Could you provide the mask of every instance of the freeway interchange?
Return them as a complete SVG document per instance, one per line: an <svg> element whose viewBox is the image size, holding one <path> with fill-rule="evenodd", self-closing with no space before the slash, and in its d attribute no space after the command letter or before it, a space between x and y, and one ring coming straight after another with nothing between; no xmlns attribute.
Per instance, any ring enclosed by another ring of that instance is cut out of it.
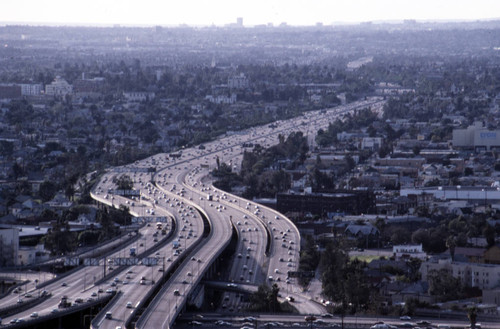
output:
<svg viewBox="0 0 500 329"><path fill-rule="evenodd" d="M142 224L133 239L125 241L120 248L103 258L79 267L71 273L42 287L34 287L29 293L34 296L46 291L51 295L42 302L4 318L4 323L17 319L30 319L35 311L38 319L63 311L58 305L63 296L82 303L91 302L110 293L115 297L92 322L91 328L169 328L187 303L196 303L199 282L210 272L212 279L217 279L213 264L229 245L234 233L238 240L228 269L229 279L227 284L232 286L243 285L278 284L283 301L287 296L293 297L295 307L303 314L324 314L323 306L314 302L313 297L301 291L295 279L287 277L287 271L298 271L300 244L300 235L294 224L284 216L274 210L217 189L211 183L209 173L218 161L227 163L236 171L241 162L245 144L258 144L266 148L276 143L280 134L284 136L299 130L312 139L318 129L327 127L330 122L349 112L368 107L381 107L384 102L379 99L370 99L327 110L310 112L298 118L277 122L271 126L262 126L222 137L199 148L184 149L176 155L158 154L125 166L108 169L90 194L97 202L110 207L128 206L132 215ZM237 312L245 305L235 292L224 292L221 307L223 312ZM115 179L126 173L134 182L134 193L127 195L116 190ZM0 300L0 308L23 300L19 295L11 294Z"/></svg>

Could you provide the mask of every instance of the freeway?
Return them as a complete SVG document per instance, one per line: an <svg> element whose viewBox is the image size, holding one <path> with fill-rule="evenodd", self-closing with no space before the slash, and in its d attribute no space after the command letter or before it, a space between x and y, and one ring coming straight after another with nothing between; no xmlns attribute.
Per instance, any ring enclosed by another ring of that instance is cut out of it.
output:
<svg viewBox="0 0 500 329"><path fill-rule="evenodd" d="M252 284L275 283L284 291L295 297L297 307L301 313L319 313L323 310L321 306L311 301L313 297L299 290L295 280L286 277L287 271L297 269L300 249L300 236L295 226L289 219L271 209L215 189L208 177L209 170L219 162L227 162L236 172L239 167L246 144L259 144L266 147L276 144L279 135L285 136L299 130L306 134L328 127L328 123L360 108L381 106L381 99L370 99L328 110L310 112L298 118L278 122L274 125L248 129L205 144L204 149L194 148L186 149L174 157L164 154L159 154L128 165L108 170L93 190L91 196L99 202L114 207L127 206L134 216L154 221L156 217L167 218L166 226L175 229L169 238L181 243L182 252L176 254L172 245L155 236L156 228L146 225L139 231L140 239L125 246L107 258L125 258L130 248L135 247L138 253L145 257L166 259L161 268L169 269L168 259L188 255L139 320L137 327L169 327L204 273L228 243L234 228L239 237L235 255L230 268L230 280ZM130 301L133 308L145 298L153 281L157 282L162 273L144 265L122 266L111 269L106 262L102 262L96 267L84 266L65 278L66 284L57 281L43 288L52 293L52 297L34 309L40 314L53 312L61 296L66 295L84 299L94 298L99 291L121 289L121 299L112 306L112 321L96 319L96 327L107 328L122 324L130 319ZM125 173L133 179L135 192L131 195L122 195L115 190L115 180ZM210 233L205 239L201 239L204 227L199 217L194 217L187 222L186 214L193 216L194 209L205 214L210 226ZM20 298L16 295L10 295L0 301L0 306L15 303ZM34 308L19 313L14 317L27 317ZM241 306L235 297L231 302L235 309ZM141 284L141 277L149 278L150 284ZM41 289L34 289L29 292L34 295L39 293ZM183 232L189 222L191 232ZM113 271L111 275L105 276L106 271ZM174 301L178 308L172 307Z"/></svg>
<svg viewBox="0 0 500 329"><path fill-rule="evenodd" d="M162 264L157 268L151 267L151 270L146 267L137 266L128 270L125 279L133 279L133 284L123 285L120 289L122 293L116 301L106 311L111 316L105 316L101 315L93 321L93 328L114 328L118 326L124 327L135 308L139 307L149 292L149 287L160 281L162 275L172 269L182 252L187 251L201 242L203 233L203 220L197 211L179 198L177 194L167 191L158 189L150 183L142 184L141 194L152 196L147 199L153 202L148 201L149 212L153 211L153 214L161 214L168 209L174 219L176 228L172 238L176 243L167 244L155 252L154 256L160 260ZM146 198L142 196L138 202L142 202ZM149 270L152 274L148 275Z"/></svg>
<svg viewBox="0 0 500 329"><path fill-rule="evenodd" d="M207 214L214 232L218 230L219 221L227 223L227 217L219 216L220 212L227 213L231 222L236 228L239 240L230 272L230 280L249 283L262 283L266 281L259 273L265 272L264 278L272 283L276 283L284 291L295 297L297 309L305 313L318 313L324 310L322 306L310 301L312 297L300 292L297 288L296 283L285 277L288 270L297 270L300 245L300 236L293 223L280 214L268 208L257 205L217 190L200 173L202 168L210 168L212 161L227 161L234 169L241 161L242 145L251 141L269 147L277 138L278 134L286 134L298 128L297 123L290 120L279 124L280 129L261 127L262 131L251 129L247 135L225 137L213 142L205 144L205 150L188 149L171 165L158 171L156 177L169 178L159 182L155 179L159 186L176 188L183 186L182 190L189 201L197 200L198 204ZM187 296L185 287L179 285L179 278L185 276L188 269L179 269L171 282L157 297L153 305L137 323L138 328L156 327L161 328L168 328L178 312L179 305L184 305ZM321 119L325 113L317 113L316 116L312 115L307 119L318 126L313 129L325 128L328 123ZM368 102L349 107L340 111L333 111L335 116L376 102ZM212 236L206 245L220 246ZM251 257L254 248L259 248L258 257ZM267 257L261 257L264 244L268 253ZM255 258L253 264L244 264L245 260ZM176 303L174 308L169 308L173 297ZM254 239L255 232L263 232L262 227L268 234L257 234ZM204 259L214 260L202 253ZM181 302L176 298L186 296ZM247 224L252 234L248 234ZM266 241L269 235L270 246ZM202 250L208 249L205 245Z"/></svg>
<svg viewBox="0 0 500 329"><path fill-rule="evenodd" d="M286 273L290 270L297 270L300 246L300 236L295 226L288 219L272 210L249 202L215 189L206 178L207 170L213 166L213 162L226 161L235 169L242 160L243 144L251 142L269 146L277 140L278 134L286 134L305 127L294 120L280 122L278 129L267 127L251 129L236 136L228 136L204 145L205 150L195 149L183 150L179 157L169 160L165 154L157 155L142 163L135 162L134 166L156 166L157 172L154 176L155 186L164 191L176 192L179 196L194 204L205 212L211 226L210 236L191 258L196 261L206 260L201 267L202 271L208 269L209 263L220 253L230 237L231 223L235 227L239 238L237 248L230 272L230 280L251 283L269 282L278 284L281 290L295 297L297 309L305 313L318 313L324 310L322 306L310 301L313 298L299 291L293 279L286 279ZM142 328L152 327L159 328L166 328L170 326L196 284L190 284L201 279L200 273L193 274L192 266L187 263L179 269L156 297L152 304L139 320L135 327ZM298 120L307 120L314 126L304 130L324 128L328 125L328 121L324 120L325 114L319 112ZM378 104L378 100L348 106L342 109L336 109L330 112L332 120L342 114L369 105ZM180 280L187 277L189 272L194 278L190 281ZM260 251L268 250L267 255ZM243 263L248 259L249 264Z"/></svg>

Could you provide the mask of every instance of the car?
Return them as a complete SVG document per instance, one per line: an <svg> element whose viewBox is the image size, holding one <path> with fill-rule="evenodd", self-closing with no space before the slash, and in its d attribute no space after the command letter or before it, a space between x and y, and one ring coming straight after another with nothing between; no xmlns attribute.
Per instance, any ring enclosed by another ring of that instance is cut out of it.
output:
<svg viewBox="0 0 500 329"><path fill-rule="evenodd" d="M63 287L67 287L67 283L65 282L64 282L60 285Z"/></svg>
<svg viewBox="0 0 500 329"><path fill-rule="evenodd" d="M25 293L24 297L29 298L33 296L29 293Z"/></svg>
<svg viewBox="0 0 500 329"><path fill-rule="evenodd" d="M131 303L130 301L126 303L126 308L133 308L132 301Z"/></svg>
<svg viewBox="0 0 500 329"><path fill-rule="evenodd" d="M174 295L176 296L180 296L180 294L179 290L175 289L177 290L174 290Z"/></svg>
<svg viewBox="0 0 500 329"><path fill-rule="evenodd" d="M108 288L106 291L106 293L110 294L114 292L115 291L111 288Z"/></svg>
<svg viewBox="0 0 500 329"><path fill-rule="evenodd" d="M105 318L108 319L112 319L112 312L106 312L105 314Z"/></svg>
<svg viewBox="0 0 500 329"><path fill-rule="evenodd" d="M293 302L295 301L295 298L291 296L289 296L285 298L288 300L286 301Z"/></svg>
<svg viewBox="0 0 500 329"><path fill-rule="evenodd" d="M430 326L431 324L431 322L426 320L419 320L421 321L417 321L416 324L420 326Z"/></svg>
<svg viewBox="0 0 500 329"><path fill-rule="evenodd" d="M203 324L201 322L197 321L192 321L189 323L193 326L200 326Z"/></svg>
<svg viewBox="0 0 500 329"><path fill-rule="evenodd" d="M400 316L400 320L406 321L410 321L411 319L411 317L409 316L404 315L406 316Z"/></svg>
<svg viewBox="0 0 500 329"><path fill-rule="evenodd" d="M323 313L321 316L321 317L326 318L333 318L333 315L329 313Z"/></svg>
<svg viewBox="0 0 500 329"><path fill-rule="evenodd" d="M182 283L184 284L188 284L188 281L187 280L183 280Z"/></svg>
<svg viewBox="0 0 500 329"><path fill-rule="evenodd" d="M30 317L33 318L37 318L39 316L37 312L34 312L30 314Z"/></svg>

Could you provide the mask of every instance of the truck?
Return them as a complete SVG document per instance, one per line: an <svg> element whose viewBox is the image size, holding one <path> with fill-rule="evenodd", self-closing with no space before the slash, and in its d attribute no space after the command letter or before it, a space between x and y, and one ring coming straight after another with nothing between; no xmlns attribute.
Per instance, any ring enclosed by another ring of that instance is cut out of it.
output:
<svg viewBox="0 0 500 329"><path fill-rule="evenodd" d="M136 249L137 248L133 247L131 248L130 249L130 256L135 256L136 254Z"/></svg>
<svg viewBox="0 0 500 329"><path fill-rule="evenodd" d="M173 243L173 248L175 249L179 248L180 244L178 240L174 240Z"/></svg>

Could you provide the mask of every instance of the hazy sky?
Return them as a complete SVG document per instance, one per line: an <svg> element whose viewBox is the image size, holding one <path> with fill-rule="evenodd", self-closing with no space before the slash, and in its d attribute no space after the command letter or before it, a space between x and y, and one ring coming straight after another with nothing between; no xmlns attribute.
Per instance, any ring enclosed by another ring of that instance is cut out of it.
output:
<svg viewBox="0 0 500 329"><path fill-rule="evenodd" d="M0 22L66 24L87 25L91 24L154 25L176 25L180 24L197 25L223 25L235 22L237 17L242 17L246 26L271 23L276 25L285 22L291 25L312 25L318 22L329 24L333 22L362 22L366 21L411 19L424 20L467 20L500 18L500 0L0 0Z"/></svg>

